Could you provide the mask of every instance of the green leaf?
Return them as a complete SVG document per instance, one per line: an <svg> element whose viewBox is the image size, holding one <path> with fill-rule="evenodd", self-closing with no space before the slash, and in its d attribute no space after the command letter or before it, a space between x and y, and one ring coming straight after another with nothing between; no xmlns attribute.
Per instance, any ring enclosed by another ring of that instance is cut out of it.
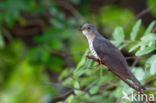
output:
<svg viewBox="0 0 156 103"><path fill-rule="evenodd" d="M144 34L145 35L149 34L152 30L156 22L156 21L153 21L153 23L152 21L146 30Z"/></svg>
<svg viewBox="0 0 156 103"><path fill-rule="evenodd" d="M122 95L123 97L122 91L123 93L123 88L118 88L114 90L111 94L112 96L117 98L121 98Z"/></svg>
<svg viewBox="0 0 156 103"><path fill-rule="evenodd" d="M4 39L0 30L0 48L3 48L5 45Z"/></svg>
<svg viewBox="0 0 156 103"><path fill-rule="evenodd" d="M156 57L152 63L150 70L150 72L153 76L156 72Z"/></svg>
<svg viewBox="0 0 156 103"><path fill-rule="evenodd" d="M142 80L143 80L145 73L141 67L134 67L133 70L135 75L137 79L141 81ZM138 74L139 74L139 75L138 76Z"/></svg>
<svg viewBox="0 0 156 103"><path fill-rule="evenodd" d="M83 65L84 65L86 58L85 57L88 53L89 55L89 49L87 49L84 54L81 60L78 64L76 68L77 69L78 69Z"/></svg>
<svg viewBox="0 0 156 103"><path fill-rule="evenodd" d="M82 90L74 89L74 93L78 96L80 96L84 94L84 92Z"/></svg>
<svg viewBox="0 0 156 103"><path fill-rule="evenodd" d="M121 50L125 47L127 46L127 44L123 44L119 46L118 49Z"/></svg>
<svg viewBox="0 0 156 103"><path fill-rule="evenodd" d="M140 45L140 43L137 44L130 48L129 52L131 52L138 48Z"/></svg>
<svg viewBox="0 0 156 103"><path fill-rule="evenodd" d="M94 94L95 94L99 91L99 87L97 86L95 86L89 90L89 93L93 95Z"/></svg>
<svg viewBox="0 0 156 103"><path fill-rule="evenodd" d="M147 41L143 41L139 43L141 47L144 47L148 45L150 43Z"/></svg>
<svg viewBox="0 0 156 103"><path fill-rule="evenodd" d="M67 99L67 103L72 103L73 99L74 99L74 95L70 95Z"/></svg>
<svg viewBox="0 0 156 103"><path fill-rule="evenodd" d="M156 54L154 55L153 55L145 62L150 65L150 72L152 75L156 73Z"/></svg>
<svg viewBox="0 0 156 103"><path fill-rule="evenodd" d="M72 71L70 69L66 69L62 71L59 77L59 80L63 80L64 79L70 75L71 75Z"/></svg>
<svg viewBox="0 0 156 103"><path fill-rule="evenodd" d="M135 40L139 30L139 28L141 24L141 19L139 19L134 26L133 26L131 34L130 32L131 40Z"/></svg>
<svg viewBox="0 0 156 103"><path fill-rule="evenodd" d="M124 32L122 27L116 27L113 33L113 39L118 42L121 43L124 39L125 37Z"/></svg>
<svg viewBox="0 0 156 103"><path fill-rule="evenodd" d="M80 89L80 86L78 81L75 81L74 86L75 87L73 88Z"/></svg>
<svg viewBox="0 0 156 103"><path fill-rule="evenodd" d="M155 51L155 47L153 45L152 47L148 47L143 50L141 50L137 51L135 55L137 56L141 56L149 53L153 51L154 49Z"/></svg>
<svg viewBox="0 0 156 103"><path fill-rule="evenodd" d="M149 41L156 40L156 34L152 33L149 33L149 34L142 37L141 40L144 41Z"/></svg>
<svg viewBox="0 0 156 103"><path fill-rule="evenodd" d="M147 64L152 64L155 58L156 58L156 54L154 55L152 55L147 61L146 60Z"/></svg>

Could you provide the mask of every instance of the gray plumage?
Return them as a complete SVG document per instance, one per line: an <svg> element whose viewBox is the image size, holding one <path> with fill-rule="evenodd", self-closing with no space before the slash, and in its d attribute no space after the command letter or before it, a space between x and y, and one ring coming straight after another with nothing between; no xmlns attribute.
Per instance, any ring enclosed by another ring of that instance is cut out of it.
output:
<svg viewBox="0 0 156 103"><path fill-rule="evenodd" d="M141 84L135 77L131 72L125 59L121 52L108 40L101 35L96 29L96 27L91 24L84 24L82 28L83 34L87 37L89 44L90 49L94 56L99 59L102 60L102 61L110 70L111 71L115 74L118 75L123 78L126 79L133 81L138 88L143 89L145 89Z"/></svg>

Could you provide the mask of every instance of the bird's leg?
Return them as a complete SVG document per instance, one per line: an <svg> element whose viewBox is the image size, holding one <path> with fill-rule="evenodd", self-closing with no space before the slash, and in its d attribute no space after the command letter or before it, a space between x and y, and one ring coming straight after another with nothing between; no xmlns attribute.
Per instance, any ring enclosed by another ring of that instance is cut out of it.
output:
<svg viewBox="0 0 156 103"><path fill-rule="evenodd" d="M100 60L92 56L87 55L85 56L89 59L91 59L98 62L98 64L91 67L88 67L88 69L90 69L96 67L100 65L99 61Z"/></svg>
<svg viewBox="0 0 156 103"><path fill-rule="evenodd" d="M97 62L100 60L98 59L93 56L86 55L87 58L90 59L91 59Z"/></svg>
<svg viewBox="0 0 156 103"><path fill-rule="evenodd" d="M96 67L100 65L104 65L105 66L101 59L97 59L98 64L88 68L89 69Z"/></svg>
<svg viewBox="0 0 156 103"><path fill-rule="evenodd" d="M85 56L89 59L95 60L94 61L98 62L98 64L92 67L89 67L89 69L90 69L97 66L101 65L105 66L105 65L101 59L98 59L92 56L87 55Z"/></svg>
<svg viewBox="0 0 156 103"><path fill-rule="evenodd" d="M100 65L104 65L102 60L100 59L98 59L99 66Z"/></svg>
<svg viewBox="0 0 156 103"><path fill-rule="evenodd" d="M98 59L98 61L99 65L106 66L101 59Z"/></svg>

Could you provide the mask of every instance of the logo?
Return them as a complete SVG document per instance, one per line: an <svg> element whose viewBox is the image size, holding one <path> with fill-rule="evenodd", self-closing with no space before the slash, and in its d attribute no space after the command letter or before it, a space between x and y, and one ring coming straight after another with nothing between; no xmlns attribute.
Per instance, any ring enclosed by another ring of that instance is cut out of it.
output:
<svg viewBox="0 0 156 103"><path fill-rule="evenodd" d="M123 93L122 91L123 95L122 99L126 99L126 100L134 102L132 101L144 101L148 102L149 101L154 101L155 97L154 99L154 94L148 94L150 95L144 94L139 93L141 92L132 92L129 94L127 94L127 93L123 91Z"/></svg>

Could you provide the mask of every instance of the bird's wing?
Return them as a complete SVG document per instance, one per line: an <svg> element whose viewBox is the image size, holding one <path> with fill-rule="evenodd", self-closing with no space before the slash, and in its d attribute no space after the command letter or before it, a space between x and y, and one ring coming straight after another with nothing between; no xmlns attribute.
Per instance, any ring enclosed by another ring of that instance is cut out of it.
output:
<svg viewBox="0 0 156 103"><path fill-rule="evenodd" d="M96 52L99 57L103 62L110 70L116 74L120 75L121 76L126 79L131 79L132 74L133 75L130 71L128 67L127 63L124 57L118 49L111 43L110 42L110 41L101 36L100 37L96 37L93 42L93 46Z"/></svg>

